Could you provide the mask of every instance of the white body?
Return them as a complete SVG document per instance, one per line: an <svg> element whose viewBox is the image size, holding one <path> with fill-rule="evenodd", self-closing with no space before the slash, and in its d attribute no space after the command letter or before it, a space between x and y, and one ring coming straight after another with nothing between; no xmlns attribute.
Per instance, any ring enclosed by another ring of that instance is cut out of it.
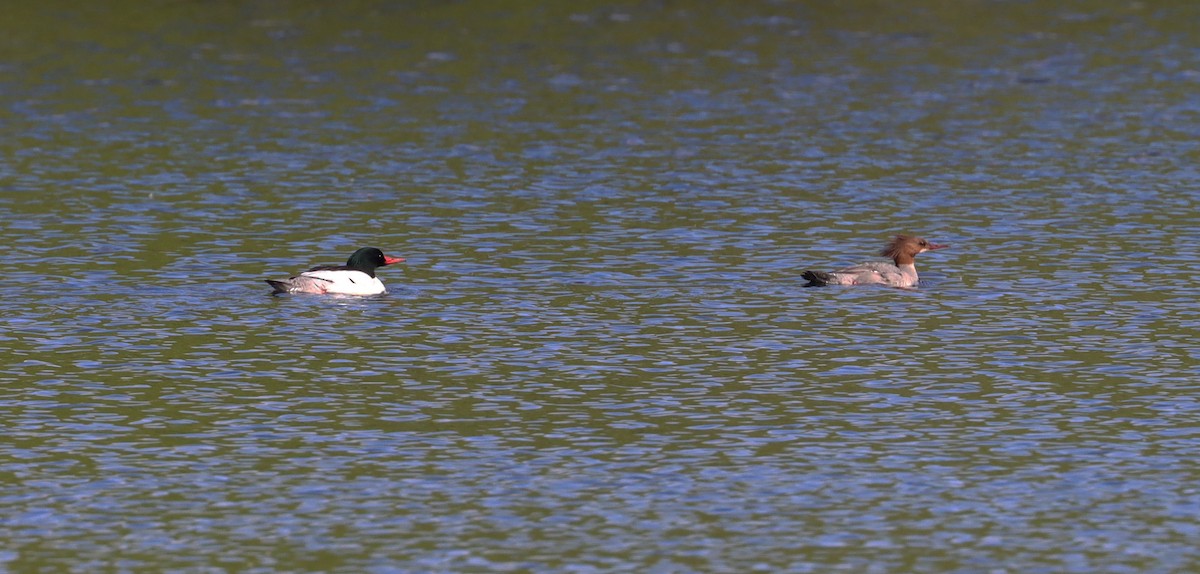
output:
<svg viewBox="0 0 1200 574"><path fill-rule="evenodd" d="M356 295L373 295L382 294L387 292L384 284L377 278L356 270L320 270L304 272L288 281L292 284L291 292Z"/></svg>

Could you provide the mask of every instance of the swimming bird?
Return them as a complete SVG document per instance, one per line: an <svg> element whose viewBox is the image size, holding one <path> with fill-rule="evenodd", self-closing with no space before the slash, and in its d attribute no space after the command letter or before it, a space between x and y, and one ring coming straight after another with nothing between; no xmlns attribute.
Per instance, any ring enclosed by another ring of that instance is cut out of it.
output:
<svg viewBox="0 0 1200 574"><path fill-rule="evenodd" d="M266 280L274 289L273 293L303 293L357 295L374 295L388 292L383 283L376 277L375 270L379 267L404 262L403 258L386 256L379 248L365 247L354 252L343 266L318 266L286 280Z"/></svg>
<svg viewBox="0 0 1200 574"><path fill-rule="evenodd" d="M917 285L919 279L915 266L915 256L921 253L945 248L950 246L935 244L919 237L908 235L896 235L879 254L888 258L893 262L867 262L830 272L807 270L802 273L802 277L810 282L804 287L832 285L849 285L878 284L897 287L912 287Z"/></svg>

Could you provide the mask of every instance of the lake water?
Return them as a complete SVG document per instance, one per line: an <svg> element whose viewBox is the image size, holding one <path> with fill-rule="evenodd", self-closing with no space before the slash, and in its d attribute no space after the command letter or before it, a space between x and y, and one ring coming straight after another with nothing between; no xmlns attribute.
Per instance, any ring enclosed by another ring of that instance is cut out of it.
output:
<svg viewBox="0 0 1200 574"><path fill-rule="evenodd" d="M0 570L19 572L1168 572L1200 568L1200 361L1199 254L1197 5L1160 2L915 2L598 2L109 3L85 6L52 1L11 8L0 35L0 238L5 248L5 297L0 298ZM892 233L915 232L953 248L920 256L921 288L802 288L801 272L868 260ZM270 295L265 280L340 261L363 245L409 260L378 272L392 292L373 299Z"/></svg>

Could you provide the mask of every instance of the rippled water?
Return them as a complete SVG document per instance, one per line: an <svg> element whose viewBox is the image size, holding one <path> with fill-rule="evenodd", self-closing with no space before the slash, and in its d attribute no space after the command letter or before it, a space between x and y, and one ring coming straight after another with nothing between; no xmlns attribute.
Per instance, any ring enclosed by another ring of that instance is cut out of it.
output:
<svg viewBox="0 0 1200 574"><path fill-rule="evenodd" d="M1194 8L1143 3L842 3L826 7L767 2L698 8L587 2L318 7L265 4L118 4L110 13L27 8L3 48L0 235L5 244L7 297L0 299L0 474L3 478L0 568L17 571L1093 572L1187 571L1197 566L1198 335L1195 165ZM920 256L921 288L804 288L798 272L868 259L893 232L915 231L953 248ZM392 293L375 298L273 297L262 280L341 260L365 244L409 260L379 272Z"/></svg>

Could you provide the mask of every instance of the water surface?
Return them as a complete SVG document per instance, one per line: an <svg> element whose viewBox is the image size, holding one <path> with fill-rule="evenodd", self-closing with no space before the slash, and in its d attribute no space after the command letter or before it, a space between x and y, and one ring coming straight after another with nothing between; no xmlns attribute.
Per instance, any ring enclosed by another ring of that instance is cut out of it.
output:
<svg viewBox="0 0 1200 574"><path fill-rule="evenodd" d="M0 81L0 223L7 293L0 301L0 475L4 481L0 563L12 571L679 572L1183 572L1197 566L1198 334L1196 146L1195 8L1153 2L752 3L692 7L668 4L583 3L111 4L84 9L52 2L17 8L5 26ZM954 247L920 257L920 289L801 289L800 271L868 259L891 234L907 230ZM272 297L262 280L341 260L365 244L409 260L379 272L392 293L376 298Z"/></svg>

